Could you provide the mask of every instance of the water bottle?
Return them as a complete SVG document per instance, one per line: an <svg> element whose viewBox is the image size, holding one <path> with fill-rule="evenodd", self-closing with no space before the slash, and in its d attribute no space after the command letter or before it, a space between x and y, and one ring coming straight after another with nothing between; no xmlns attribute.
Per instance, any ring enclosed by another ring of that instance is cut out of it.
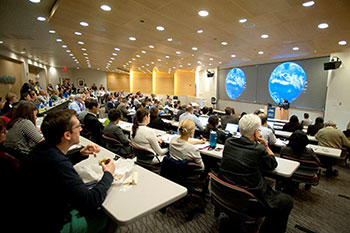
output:
<svg viewBox="0 0 350 233"><path fill-rule="evenodd" d="M214 148L216 147L217 139L217 135L216 131L213 131L213 129L210 133L210 148Z"/></svg>
<svg viewBox="0 0 350 233"><path fill-rule="evenodd" d="M52 101L53 100L49 99L49 107L52 107Z"/></svg>

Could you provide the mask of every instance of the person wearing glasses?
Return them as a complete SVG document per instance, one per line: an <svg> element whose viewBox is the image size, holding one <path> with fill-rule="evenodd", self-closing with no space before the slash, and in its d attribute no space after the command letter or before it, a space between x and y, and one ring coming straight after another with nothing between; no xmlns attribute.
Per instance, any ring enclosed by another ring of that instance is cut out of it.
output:
<svg viewBox="0 0 350 233"><path fill-rule="evenodd" d="M34 232L100 232L106 227L108 218L100 208L113 181L113 176L115 169L115 164L111 162L102 163L103 176L97 184L92 188L87 187L74 168L73 165L87 158L91 155L95 156L100 150L99 146L95 145L88 145L81 149L74 152L69 152L69 148L74 145L79 144L81 126L74 110L62 109L47 114L41 126L41 130L45 138L30 154L27 160L22 164L21 175L21 182L20 187L25 195L21 196L16 218L21 222L26 231L32 230Z"/></svg>

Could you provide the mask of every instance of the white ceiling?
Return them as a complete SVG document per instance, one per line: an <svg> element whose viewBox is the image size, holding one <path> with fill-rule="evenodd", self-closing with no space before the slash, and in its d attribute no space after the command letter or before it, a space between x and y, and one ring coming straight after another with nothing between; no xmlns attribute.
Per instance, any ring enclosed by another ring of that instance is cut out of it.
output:
<svg viewBox="0 0 350 233"><path fill-rule="evenodd" d="M40 63L58 67L88 67L87 58L92 69L115 71L117 67L148 72L154 68L166 72L173 72L179 69L195 70L199 67L206 68L262 63L268 61L287 60L326 56L333 52L338 52L350 47L350 0L315 0L315 5L311 7L302 7L303 0L144 0L62 0L58 1L50 0L35 4L25 0L1 0L0 5L0 38L3 42L2 46L16 53L25 52L23 55ZM100 9L101 4L107 4L113 8L109 13ZM329 28L321 30L316 25L327 21ZM202 17L197 14L201 10L207 10L210 16ZM36 20L39 15L48 18L44 23ZM89 23L89 27L83 27L79 24L82 20ZM347 45L341 46L337 43L342 40L347 41ZM247 23L238 23L240 18L247 18ZM166 28L160 32L155 28L160 25ZM55 29L57 34L48 34L49 29ZM70 53L78 60L78 64L71 59ZM261 38L261 34L269 34L266 39ZM136 41L129 41L130 36L136 37ZM82 32L81 36L74 35L76 31ZM63 42L56 42L56 38L61 38ZM77 41L83 41L85 45L79 45ZM200 29L204 30L203 34L196 32ZM292 47L300 47L295 52ZM228 45L221 45L224 40ZM115 51L116 46L121 51ZM105 67L110 60L110 66ZM148 48L151 44L155 48ZM257 54L262 50L264 54ZM62 49L63 44L68 46ZM191 48L197 47L198 51ZM68 48L72 52L66 52Z"/></svg>

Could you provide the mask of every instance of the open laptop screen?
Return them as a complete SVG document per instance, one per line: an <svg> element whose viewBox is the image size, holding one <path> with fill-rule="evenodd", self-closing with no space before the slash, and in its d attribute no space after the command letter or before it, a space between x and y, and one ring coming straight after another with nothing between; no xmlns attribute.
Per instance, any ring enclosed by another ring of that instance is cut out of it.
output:
<svg viewBox="0 0 350 233"><path fill-rule="evenodd" d="M205 126L209 123L208 122L209 117L204 116L200 116L198 117L200 121L204 128L205 127L207 127Z"/></svg>
<svg viewBox="0 0 350 233"><path fill-rule="evenodd" d="M237 133L238 131L238 124L228 123L227 124L225 130L225 131L229 131L231 133Z"/></svg>

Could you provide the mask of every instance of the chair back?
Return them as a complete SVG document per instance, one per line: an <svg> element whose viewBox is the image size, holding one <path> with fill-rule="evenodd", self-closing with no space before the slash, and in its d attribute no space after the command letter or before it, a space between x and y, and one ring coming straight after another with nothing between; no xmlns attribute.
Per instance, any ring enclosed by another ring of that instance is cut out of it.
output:
<svg viewBox="0 0 350 233"><path fill-rule="evenodd" d="M152 164L152 161L155 155L150 151L144 148L138 146L131 142L129 143L131 145L134 151L135 156L137 157L137 161L140 162L148 164ZM157 158L159 162L160 164L160 160Z"/></svg>
<svg viewBox="0 0 350 233"><path fill-rule="evenodd" d="M110 137L107 136L103 134L102 136L105 140L106 144L106 148L111 151L125 158L131 158L135 155L134 154L132 151L130 154L124 154L120 153L122 148L124 148L124 145L118 140L114 138Z"/></svg>
<svg viewBox="0 0 350 233"><path fill-rule="evenodd" d="M321 171L320 164L315 161L309 160L304 160L293 157L280 155L282 156L280 157L287 159L299 162L301 164L300 165L291 178L291 180L297 183L303 183L307 184L316 185L319 183L320 175Z"/></svg>
<svg viewBox="0 0 350 233"><path fill-rule="evenodd" d="M264 216L264 208L260 201L251 193L244 189L234 185L228 183L220 179L213 174L209 173L210 178L209 189L214 205L227 214L229 217L242 218L246 221L258 221L258 218Z"/></svg>

